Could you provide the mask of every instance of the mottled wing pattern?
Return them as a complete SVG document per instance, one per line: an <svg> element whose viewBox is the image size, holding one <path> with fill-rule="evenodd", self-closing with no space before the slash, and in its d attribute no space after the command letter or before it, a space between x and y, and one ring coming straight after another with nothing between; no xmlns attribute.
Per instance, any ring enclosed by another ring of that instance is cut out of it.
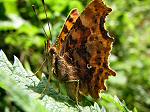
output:
<svg viewBox="0 0 150 112"><path fill-rule="evenodd" d="M109 68L109 64L108 62L113 40L113 38L111 38L107 35L107 31L104 28L105 18L111 10L110 8L106 7L102 1L103 0L93 0L81 14L77 19L73 26L72 27L69 33L62 34L60 34L64 36L60 38L60 43L62 44L60 47L59 54L65 58L66 62L71 65L75 67L78 72L77 73L80 82L79 89L80 94L86 95L89 94L94 98L98 98L99 97L98 92L99 94L100 90L105 90L106 88L104 84L104 80L109 78L107 77L111 75L117 75L114 71Z"/></svg>
<svg viewBox="0 0 150 112"><path fill-rule="evenodd" d="M77 9L73 9L70 13L66 20L66 21L63 27L61 32L58 37L58 42L55 42L59 44L57 45L58 47L58 52L61 48L62 50L62 44L64 41L70 30L76 21L79 16L79 13Z"/></svg>

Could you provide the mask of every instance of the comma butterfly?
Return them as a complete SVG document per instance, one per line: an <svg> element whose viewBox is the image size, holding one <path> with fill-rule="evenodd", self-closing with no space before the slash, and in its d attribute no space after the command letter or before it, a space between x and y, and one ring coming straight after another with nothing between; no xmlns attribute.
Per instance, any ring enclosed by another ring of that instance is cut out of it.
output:
<svg viewBox="0 0 150 112"><path fill-rule="evenodd" d="M55 77L57 79L61 82L65 83L67 90L69 96L74 99L80 98L85 95L89 95L95 99L99 98L99 92L101 92L101 90L106 90L106 87L104 83L105 79L108 79L108 76L115 76L116 74L109 66L109 58L110 52L112 48L112 44L114 39L108 36L107 32L104 27L105 19L106 16L111 12L111 8L106 7L106 5L101 1L103 0L92 0L90 3L80 15L77 9L72 10L65 23L56 43L53 45L50 44L50 40L47 40L46 47L47 45L47 57L48 63L50 67L50 71Z"/></svg>

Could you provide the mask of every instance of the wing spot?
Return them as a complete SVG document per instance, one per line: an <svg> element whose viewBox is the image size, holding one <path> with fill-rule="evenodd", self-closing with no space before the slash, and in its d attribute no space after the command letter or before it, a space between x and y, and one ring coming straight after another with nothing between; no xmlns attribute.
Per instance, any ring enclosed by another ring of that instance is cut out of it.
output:
<svg viewBox="0 0 150 112"><path fill-rule="evenodd" d="M90 69L93 67L89 64L87 64L87 68Z"/></svg>
<svg viewBox="0 0 150 112"><path fill-rule="evenodd" d="M89 39L89 41L94 41L94 40L93 36L90 36Z"/></svg>
<svg viewBox="0 0 150 112"><path fill-rule="evenodd" d="M73 18L69 18L69 22L73 23Z"/></svg>
<svg viewBox="0 0 150 112"><path fill-rule="evenodd" d="M109 68L108 67L107 63L103 63L103 67L105 68Z"/></svg>
<svg viewBox="0 0 150 112"><path fill-rule="evenodd" d="M64 33L68 33L68 29L66 25L64 25L63 33L64 31Z"/></svg>

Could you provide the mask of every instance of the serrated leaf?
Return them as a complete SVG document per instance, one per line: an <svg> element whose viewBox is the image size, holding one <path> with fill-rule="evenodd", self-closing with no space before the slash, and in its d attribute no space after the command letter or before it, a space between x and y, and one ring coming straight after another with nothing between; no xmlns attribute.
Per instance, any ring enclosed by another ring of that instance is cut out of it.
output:
<svg viewBox="0 0 150 112"><path fill-rule="evenodd" d="M13 65L9 62L6 56L2 50L0 52L0 87L1 87L7 91L12 97L13 101L14 101L24 110L28 112L35 112L33 111L40 112L51 111L58 112L56 111L62 112L66 111L67 112L76 112L80 111L85 112L106 112L105 105L101 105L98 100L98 104L94 102L94 106L92 105L88 106L82 106L76 105L76 102L72 101L69 97L61 95L60 93L57 93L49 83L46 77L43 77L41 81L36 77L34 75L32 72L27 72L23 67L19 60L15 55L14 57L14 61ZM116 97L112 97L111 95L103 94L102 95L102 100L107 101L106 105L107 104L112 103L119 108L116 110L119 110L123 112L130 112L127 108L124 103L120 102L120 100ZM44 92L44 94L43 98L39 99L41 96L41 94L47 85L48 84L49 84L47 88ZM103 106L102 107L102 108L99 107Z"/></svg>
<svg viewBox="0 0 150 112"><path fill-rule="evenodd" d="M0 86L14 96L14 100L17 102L19 102L22 107L26 110L30 110L30 112L31 112L30 108L32 108L30 104L34 105L34 100L41 103L41 106L44 105L48 111L52 111L50 110L57 111L77 111L77 108L74 107L64 103L64 101L67 101L67 98L63 97L61 98L61 97L58 93L54 92L51 87L49 87L47 92L43 99L41 100L37 99L40 97L43 90L46 86L47 85L47 81L44 77L42 81L38 80L35 76L31 76L34 74L29 73L25 70L20 62L17 57L14 56L14 64L12 65L8 60L6 56L2 50L0 52L0 70L2 75L0 75L1 79L3 79L3 83L2 80ZM54 98L47 96L49 95L53 95ZM13 86L11 89L10 85ZM70 100L69 97L68 100ZM60 100L62 101L60 102L59 102ZM5 75L2 74L4 73ZM25 92L25 97L24 95ZM22 97L24 98L19 98ZM59 101L57 101L58 99Z"/></svg>
<svg viewBox="0 0 150 112"><path fill-rule="evenodd" d="M8 73L9 74L13 73L11 71L13 70L13 66L12 65L8 60L6 56L2 50L0 50L0 69Z"/></svg>
<svg viewBox="0 0 150 112"><path fill-rule="evenodd" d="M0 61L0 87L7 91L7 92L11 97L13 101L25 111L28 112L32 112L30 111L35 112L35 111L38 112L47 112L47 111L44 107L44 106L39 103L40 102L28 96L28 94L24 91L26 90L23 90L11 76L13 75L13 70L11 65L11 71L8 66L10 66L10 64L5 64L2 68L2 63L3 65L4 61ZM0 59L5 58L4 52L0 51L0 57L1 55ZM8 70L6 70L9 69L9 73ZM7 63L9 62L4 62ZM6 69L2 69L5 68L6 68Z"/></svg>

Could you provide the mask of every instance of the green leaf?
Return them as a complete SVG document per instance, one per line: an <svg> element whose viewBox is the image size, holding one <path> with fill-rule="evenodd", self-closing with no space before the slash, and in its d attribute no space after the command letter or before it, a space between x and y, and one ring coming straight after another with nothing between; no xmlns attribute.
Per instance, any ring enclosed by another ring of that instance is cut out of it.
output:
<svg viewBox="0 0 150 112"><path fill-rule="evenodd" d="M12 96L13 100L19 104L25 111L30 112L36 112L34 111L38 110L40 111L39 112L47 110L60 111L60 110L67 111L73 111L78 109L72 106L68 106L67 104L61 102L67 101L67 99L66 97L62 97L57 93L50 87L49 86L48 91L49 92L45 93L49 95L45 95L42 100L39 99L43 90L45 87L47 83L47 81L44 77L42 81L41 81L37 78L35 76L31 76L34 74L28 72L25 70L20 62L17 57L14 56L14 63L13 65L10 63L5 55L1 49L0 54L0 77L0 87L1 87L7 91ZM53 95L54 98L47 96L50 95L48 94ZM55 100L57 100L58 98L59 102ZM71 101L70 98L69 100ZM46 108L43 107L45 106ZM38 108L39 106L39 109ZM44 110L41 110L42 109Z"/></svg>
<svg viewBox="0 0 150 112"><path fill-rule="evenodd" d="M31 72L27 72L23 67L18 58L14 56L14 61L13 65L9 62L6 56L2 50L0 52L0 87L4 89L7 93L9 93L14 102L20 107L24 110L28 112L35 112L57 111L62 112L66 111L71 112L78 112L79 110L83 112L106 112L105 106L106 108L107 104L114 103L117 108L117 110L119 110L123 112L129 112L129 111L125 105L126 104L121 103L119 99L115 97L110 96L112 95L102 94L102 100L104 101L108 101L105 104L100 102L101 100L98 100L99 104L98 105L95 101L94 105L90 105L82 106L76 105L76 102L72 101L69 97L61 95L61 94L56 92L53 88L48 82L47 78L43 76L41 81ZM41 99L41 94L47 85L48 84L49 84L47 89L44 91L44 95Z"/></svg>
<svg viewBox="0 0 150 112"><path fill-rule="evenodd" d="M106 109L109 111L116 111L127 112L131 112L124 103L123 103L119 100L117 96L114 96L114 97L109 94L103 94L105 93L101 94L101 100L98 101L98 104L103 106L108 108Z"/></svg>
<svg viewBox="0 0 150 112"><path fill-rule="evenodd" d="M16 5L17 0L8 0L4 2L3 1L6 11L6 13L7 15L12 14L17 14L18 16L17 3ZM12 8L12 6L13 6L13 7Z"/></svg>
<svg viewBox="0 0 150 112"><path fill-rule="evenodd" d="M13 101L25 111L28 112L47 112L47 111L41 103L40 105L40 101L36 100L29 96L28 92L24 89L22 88L25 88L25 84L27 84L27 83L20 85L22 83L17 83L17 81L23 82L23 80L25 83L25 79L24 81L23 79L24 75L28 75L27 74L24 69L20 66L20 67L17 65L21 64L17 62L17 58L14 59L16 60L13 66L7 59L4 53L2 52L4 51L0 51L0 87L7 91L8 95L9 93ZM21 71L19 74L18 70ZM21 75L23 76L21 77L19 77ZM17 75L18 77L16 77ZM20 80L21 78L22 80ZM24 70L22 71L21 70Z"/></svg>

